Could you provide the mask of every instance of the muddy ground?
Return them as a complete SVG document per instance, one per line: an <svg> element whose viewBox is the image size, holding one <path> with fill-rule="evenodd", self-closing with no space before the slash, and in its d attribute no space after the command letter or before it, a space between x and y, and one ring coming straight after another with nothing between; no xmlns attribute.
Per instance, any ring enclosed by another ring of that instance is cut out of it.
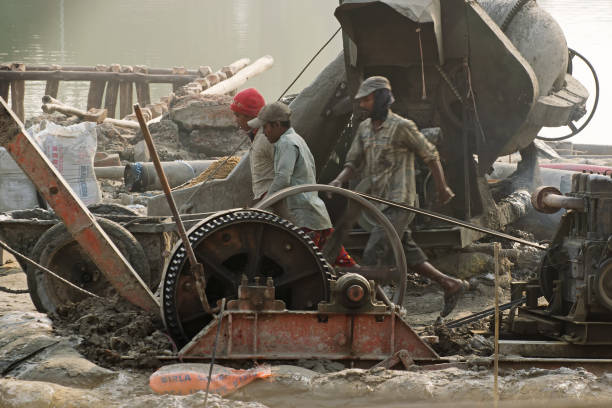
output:
<svg viewBox="0 0 612 408"><path fill-rule="evenodd" d="M78 305L63 308L49 320L44 315L36 313L27 293L3 293L0 303L0 363L10 357L1 355L13 331L6 331L8 326L19 327L35 324L24 336L36 336L27 345L40 340L43 333L70 344L88 360L73 354L58 361L57 356L29 363L34 369L13 368L3 371L4 378L0 378L0 407L148 407L201 407L204 396L203 391L187 396L156 395L148 387L148 379L158 366L177 361L162 361L156 357L172 354L173 345L163 333L160 319L145 314L117 299L103 301L91 299ZM341 406L366 407L377 405L386 407L463 406L492 406L492 371L477 357L491 355L492 344L485 334L490 325L487 320L459 329L446 329L436 323L442 298L437 288L427 282L411 279L408 289L405 316L419 333L439 336L440 342L434 346L441 355L466 356L464 368L451 368L432 372L413 367L407 371L350 369L337 362L298 361L291 366L277 365L273 367L274 376L269 380L258 380L226 397L211 395L208 407L337 407ZM546 405L558 407L602 407L612 403L612 375L604 373L594 374L581 369L561 369L553 370L529 369L525 370L503 370L500 374L501 407L542 407ZM492 288L477 282L461 301L450 318L455 319L492 305ZM16 263L9 263L0 268L0 286L14 290L27 288L25 276ZM74 368L86 366L85 374ZM551 400L545 405L535 400Z"/></svg>

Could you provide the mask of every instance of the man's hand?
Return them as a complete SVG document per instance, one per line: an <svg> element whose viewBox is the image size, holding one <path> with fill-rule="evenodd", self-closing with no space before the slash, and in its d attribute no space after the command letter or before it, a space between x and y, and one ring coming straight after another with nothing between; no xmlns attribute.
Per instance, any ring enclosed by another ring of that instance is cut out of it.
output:
<svg viewBox="0 0 612 408"><path fill-rule="evenodd" d="M336 178L337 179L332 180L328 185L341 188L343 183L340 179ZM328 192L327 194L327 198L330 199L332 199L333 195L331 192Z"/></svg>
<svg viewBox="0 0 612 408"><path fill-rule="evenodd" d="M439 190L438 193L438 199L439 203L443 205L446 204L452 200L455 196L455 195L451 188L447 186L446 186Z"/></svg>
<svg viewBox="0 0 612 408"><path fill-rule="evenodd" d="M328 185L336 187L342 187L342 181L337 178L336 178L328 184Z"/></svg>

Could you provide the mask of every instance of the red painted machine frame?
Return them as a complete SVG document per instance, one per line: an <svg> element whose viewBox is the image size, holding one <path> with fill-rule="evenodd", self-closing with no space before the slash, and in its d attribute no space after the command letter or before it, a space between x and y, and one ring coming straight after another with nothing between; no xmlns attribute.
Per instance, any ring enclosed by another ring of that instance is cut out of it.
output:
<svg viewBox="0 0 612 408"><path fill-rule="evenodd" d="M0 145L9 152L15 161L36 187L38 191L64 223L67 229L116 290L127 300L147 311L158 314L160 306L155 297L108 236L101 228L93 216L79 198L74 193L60 173L56 169L25 130L22 123L0 96Z"/></svg>
<svg viewBox="0 0 612 408"><path fill-rule="evenodd" d="M363 360L377 362L393 356L397 351L406 350L414 361L432 363L441 360L435 351L419 337L401 317L393 311L381 313L330 313L324 314L314 311L259 311L229 310L209 323L205 328L180 350L179 356L183 358L209 358L215 346L217 326L221 321L221 330L216 349L216 358L231 360L257 359L266 360L322 359L337 360Z"/></svg>

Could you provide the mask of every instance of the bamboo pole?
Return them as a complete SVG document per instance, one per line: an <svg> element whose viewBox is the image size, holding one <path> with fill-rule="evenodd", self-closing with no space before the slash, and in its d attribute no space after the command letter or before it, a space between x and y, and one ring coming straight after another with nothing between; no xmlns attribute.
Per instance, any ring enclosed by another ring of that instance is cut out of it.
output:
<svg viewBox="0 0 612 408"><path fill-rule="evenodd" d="M209 74L212 73L212 68L209 66L200 66L198 70L198 73L200 77L205 77Z"/></svg>
<svg viewBox="0 0 612 408"><path fill-rule="evenodd" d="M60 81L56 79L49 79L46 83L45 91L45 95L48 95L54 98L57 98L59 89L59 83ZM56 70L60 70L62 68L58 65L52 65ZM26 68L27 70L27 65Z"/></svg>
<svg viewBox="0 0 612 408"><path fill-rule="evenodd" d="M107 83L105 98L105 108L108 113L108 117L114 118L119 94L119 80L112 80ZM109 71L115 73L119 73L121 68L119 64L112 64L109 69Z"/></svg>
<svg viewBox="0 0 612 408"><path fill-rule="evenodd" d="M106 118L103 123L108 123L114 126L127 128L136 130L140 128L138 123L130 120L117 119L111 118Z"/></svg>
<svg viewBox="0 0 612 408"><path fill-rule="evenodd" d="M24 121L25 111L24 107L25 87L25 80L13 80L11 83L11 108L18 118L22 121ZM16 72L24 72L26 68L24 63L11 63L11 71Z"/></svg>
<svg viewBox="0 0 612 408"><path fill-rule="evenodd" d="M26 65L26 71L58 71L57 65ZM84 72L95 72L97 71L95 66L65 66L60 68L65 71ZM172 74L173 70L168 68L149 68L147 73L154 75L167 75ZM206 74L202 75L199 70L186 70L185 74L191 76L205 76Z"/></svg>
<svg viewBox="0 0 612 408"><path fill-rule="evenodd" d="M185 75L187 70L186 71L185 67L173 67L172 70L172 74L175 75ZM175 82L173 82L172 85L173 92L175 92L177 91L179 87L184 85L186 84L182 84Z"/></svg>
<svg viewBox="0 0 612 408"><path fill-rule="evenodd" d="M87 112L67 105L45 94L42 99L43 103L42 110L47 113L57 112L72 116L77 116L83 118L87 117L92 120L84 119L85 120L101 123L109 123L116 126L133 129L138 129L140 128L137 122L128 120L123 120L106 117L106 110L98 108L93 108ZM101 110L105 113L104 117L99 122L96 115L100 115Z"/></svg>
<svg viewBox="0 0 612 408"><path fill-rule="evenodd" d="M54 112L58 112L68 116L76 116L85 121L91 122L102 123L106 119L107 113L106 109L97 108L93 108L88 112L75 108L64 105L50 103L42 104L42 111L49 114Z"/></svg>
<svg viewBox="0 0 612 408"><path fill-rule="evenodd" d="M60 101L49 95L44 95L42 98L43 105L44 104L52 104L65 105L64 103Z"/></svg>
<svg viewBox="0 0 612 408"><path fill-rule="evenodd" d="M499 261L500 243L496 242L494 244L494 261L495 283L495 316L494 339L494 407L497 408L499 401L499 385L498 381L499 365L499 330L500 326L499 317L499 268Z"/></svg>
<svg viewBox="0 0 612 408"><path fill-rule="evenodd" d="M150 91L149 84L145 82L146 83L136 83L137 100L140 105L145 106L151 103L150 96ZM138 65L133 68L135 73L147 74L148 70L145 66Z"/></svg>
<svg viewBox="0 0 612 408"><path fill-rule="evenodd" d="M133 83L130 81L121 81L120 84L120 105L119 114L120 118L124 118L127 114L128 115L132 113L133 97ZM121 66L121 73L132 73L134 68L130 66Z"/></svg>
<svg viewBox="0 0 612 408"><path fill-rule="evenodd" d="M103 81L98 75L95 80L91 80L88 94L87 105L87 109L96 108L101 108L103 99L104 91L106 85L105 78ZM106 71L107 67L104 65L96 65L96 73L100 73Z"/></svg>
<svg viewBox="0 0 612 408"><path fill-rule="evenodd" d="M249 65L251 61L250 60L249 58L242 58L222 68L221 71L226 74L227 78L229 78L236 74L236 73L244 68Z"/></svg>
<svg viewBox="0 0 612 408"><path fill-rule="evenodd" d="M0 80L0 97L6 101L8 101L9 92L10 86L10 81L6 80ZM10 70L10 66L7 64L1 64L0 67L0 71L6 71Z"/></svg>
<svg viewBox="0 0 612 408"><path fill-rule="evenodd" d="M218 94L225 94L234 90L243 85L249 79L267 70L273 65L274 61L272 57L268 55L260 58L252 64L242 69L230 78L211 87L203 91L201 94L205 95Z"/></svg>
<svg viewBox="0 0 612 408"><path fill-rule="evenodd" d="M94 72L64 71L27 71L23 72L15 71L0 71L0 80L6 80L10 81L19 80L40 80L44 81L56 79L62 81L130 81L138 83L175 83L184 84L201 77L198 75L176 75L170 74L156 75L145 72L140 72L135 69L135 73L109 72L104 65L103 70Z"/></svg>
<svg viewBox="0 0 612 408"><path fill-rule="evenodd" d="M224 66L221 70L226 76L226 78L230 78L238 72L250 64L250 59L246 58L238 60L228 66ZM227 94L234 97L237 91L234 89Z"/></svg>

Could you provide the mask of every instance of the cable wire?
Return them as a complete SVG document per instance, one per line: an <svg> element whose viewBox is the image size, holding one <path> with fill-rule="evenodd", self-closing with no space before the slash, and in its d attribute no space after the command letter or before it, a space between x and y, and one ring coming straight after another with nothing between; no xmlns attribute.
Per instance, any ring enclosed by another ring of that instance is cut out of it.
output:
<svg viewBox="0 0 612 408"><path fill-rule="evenodd" d="M73 288L81 292L93 297L99 298L101 297L80 287L74 284L39 264L31 259L13 249L7 244L3 241L0 240L0 247L1 247L13 255L38 268Z"/></svg>
<svg viewBox="0 0 612 408"><path fill-rule="evenodd" d="M277 100L280 100L286 93L295 83L316 58L327 46L335 37L341 30L340 26L329 39L316 53L304 67L296 77L289 85L279 97Z"/></svg>

